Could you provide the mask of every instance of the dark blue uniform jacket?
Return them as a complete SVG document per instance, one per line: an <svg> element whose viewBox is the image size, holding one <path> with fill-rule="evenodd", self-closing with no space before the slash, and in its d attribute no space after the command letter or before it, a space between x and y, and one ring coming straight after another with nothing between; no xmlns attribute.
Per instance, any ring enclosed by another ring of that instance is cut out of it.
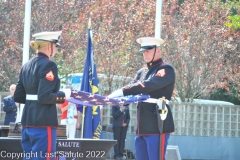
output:
<svg viewBox="0 0 240 160"><path fill-rule="evenodd" d="M14 95L14 101L25 104L24 108L21 122L23 127L43 127L50 126L57 127L58 125L57 112L56 107L56 103L63 103L65 96L62 92L59 92L60 85L60 81L58 77L58 70L56 65L54 61L49 60L47 56L42 53L38 53L38 56L34 57L23 66L20 73L16 88ZM37 95L38 100L26 100L26 94Z"/></svg>
<svg viewBox="0 0 240 160"><path fill-rule="evenodd" d="M160 59L152 63L147 63L148 68L143 68L139 70L136 76L131 84L123 88L123 92L124 96L131 95L144 94L148 94L152 98L156 98L156 99L164 97L170 101L173 92L175 80L175 74L174 70L172 66L165 63ZM138 120L136 133L139 135L150 135L159 134L160 132L158 128L157 109L156 110L157 105L153 103L147 103L143 102L137 105L138 111L137 115ZM174 124L173 120L172 113L168 105L167 104L168 110L167 118L164 120L163 127L163 133L169 133L174 132Z"/></svg>

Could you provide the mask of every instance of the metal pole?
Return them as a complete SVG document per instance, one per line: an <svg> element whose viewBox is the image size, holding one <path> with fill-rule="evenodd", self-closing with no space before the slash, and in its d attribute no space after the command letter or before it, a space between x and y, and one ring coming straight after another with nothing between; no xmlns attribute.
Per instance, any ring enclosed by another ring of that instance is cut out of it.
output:
<svg viewBox="0 0 240 160"><path fill-rule="evenodd" d="M86 106L83 106L82 120L81 131L81 138L83 138L84 130L83 132L84 128L85 116L85 114Z"/></svg>
<svg viewBox="0 0 240 160"><path fill-rule="evenodd" d="M29 59L29 51L30 35L30 29L31 13L31 0L26 0L25 3L25 17L24 30L24 34L23 49L23 54L22 65L24 65Z"/></svg>
<svg viewBox="0 0 240 160"><path fill-rule="evenodd" d="M162 0L156 0L156 10L155 25L155 37L157 38L161 38L161 25L162 21L161 17L162 13Z"/></svg>
<svg viewBox="0 0 240 160"><path fill-rule="evenodd" d="M24 31L23 46L23 50L22 65L24 65L29 59L29 51L30 35L30 28L31 12L31 0L26 0L25 3L25 14ZM24 104L20 104L20 106L18 108L16 122L20 122L21 120L22 115L24 106Z"/></svg>

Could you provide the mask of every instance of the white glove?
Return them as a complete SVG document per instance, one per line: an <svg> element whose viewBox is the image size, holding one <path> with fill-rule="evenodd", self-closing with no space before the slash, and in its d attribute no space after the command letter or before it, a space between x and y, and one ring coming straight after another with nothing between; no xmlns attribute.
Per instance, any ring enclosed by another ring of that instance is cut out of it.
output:
<svg viewBox="0 0 240 160"><path fill-rule="evenodd" d="M122 97L124 96L123 93L122 89L119 89L113 92L109 95L107 97L109 98Z"/></svg>
<svg viewBox="0 0 240 160"><path fill-rule="evenodd" d="M65 94L66 99L69 99L71 95L71 90L69 89L64 89L62 90Z"/></svg>

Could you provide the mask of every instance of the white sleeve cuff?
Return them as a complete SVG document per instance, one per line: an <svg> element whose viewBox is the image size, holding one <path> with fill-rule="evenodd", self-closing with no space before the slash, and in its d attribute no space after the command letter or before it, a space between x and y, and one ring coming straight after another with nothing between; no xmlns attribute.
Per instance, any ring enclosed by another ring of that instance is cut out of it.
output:
<svg viewBox="0 0 240 160"><path fill-rule="evenodd" d="M66 99L69 99L71 95L71 89L64 89L62 90L65 94Z"/></svg>
<svg viewBox="0 0 240 160"><path fill-rule="evenodd" d="M124 96L123 93L122 89L119 89L113 92L109 95L108 94L108 98L122 97Z"/></svg>

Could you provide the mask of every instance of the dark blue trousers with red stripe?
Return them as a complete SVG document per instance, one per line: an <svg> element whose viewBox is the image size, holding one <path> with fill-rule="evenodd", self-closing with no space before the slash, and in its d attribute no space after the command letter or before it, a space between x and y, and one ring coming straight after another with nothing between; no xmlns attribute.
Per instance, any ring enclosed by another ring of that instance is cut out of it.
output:
<svg viewBox="0 0 240 160"><path fill-rule="evenodd" d="M24 154L24 160L55 160L56 146L56 128L46 127L44 128L23 128L22 131L22 137L21 144L23 148Z"/></svg>
<svg viewBox="0 0 240 160"><path fill-rule="evenodd" d="M159 135L151 135L149 136L136 136L135 139L136 158L136 160L159 160L159 137L160 139ZM162 157L161 160L165 160L165 155L168 142L168 140L170 136L170 134L162 134L162 141L160 145L162 145L162 149L164 149L160 152L162 153Z"/></svg>

